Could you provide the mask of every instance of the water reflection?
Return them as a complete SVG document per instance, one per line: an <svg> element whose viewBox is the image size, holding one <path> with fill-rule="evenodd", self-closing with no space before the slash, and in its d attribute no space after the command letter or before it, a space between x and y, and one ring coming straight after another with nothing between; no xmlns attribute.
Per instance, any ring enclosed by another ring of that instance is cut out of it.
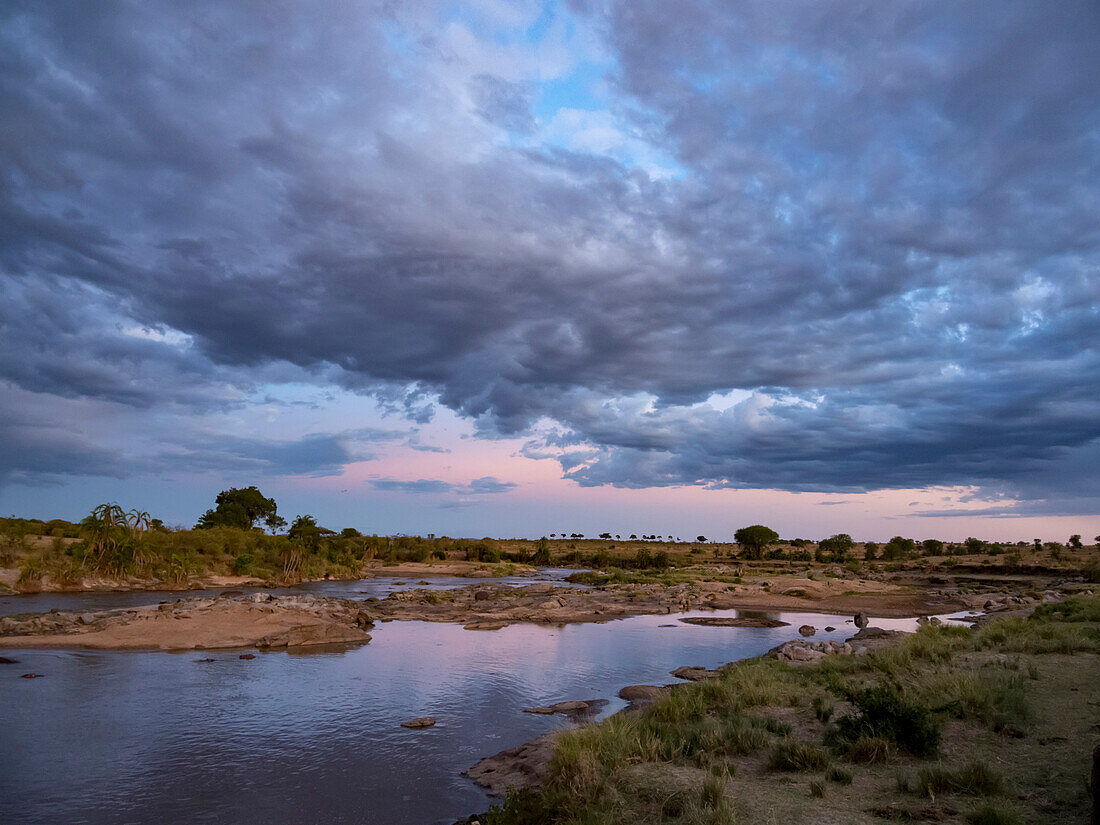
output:
<svg viewBox="0 0 1100 825"><path fill-rule="evenodd" d="M791 626L776 628L713 628L679 623L680 616L643 616L596 625L514 625L495 632L475 632L440 623L392 622L374 628L371 645L301 654L265 653L248 662L238 659L239 651L171 653L12 651L21 664L0 667L0 823L137 823L448 823L489 804L483 792L459 774L479 758L567 723L559 718L523 714L522 708L568 699L609 699L604 716L624 706L615 694L624 684L672 682L669 671L684 664L712 666L760 653L794 636L802 623L816 627L818 639L842 639L855 632L850 619L825 614L768 613ZM399 728L399 722L423 714L437 717L437 726L420 732ZM914 620L874 620L873 625L913 630ZM737 611L696 611L682 615L735 616ZM18 674L32 670L46 677L23 681Z"/></svg>

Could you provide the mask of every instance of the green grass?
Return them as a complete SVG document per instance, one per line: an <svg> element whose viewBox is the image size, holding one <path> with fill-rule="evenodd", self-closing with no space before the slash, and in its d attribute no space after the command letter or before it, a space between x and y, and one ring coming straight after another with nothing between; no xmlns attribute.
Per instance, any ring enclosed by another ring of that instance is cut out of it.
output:
<svg viewBox="0 0 1100 825"><path fill-rule="evenodd" d="M1001 803L987 802L967 814L967 822L971 825L1021 825L1022 821L1018 813L1013 809Z"/></svg>
<svg viewBox="0 0 1100 825"><path fill-rule="evenodd" d="M956 793L983 796L996 796L1002 794L1004 789L1004 781L1001 775L982 762L971 762L956 768L944 765L934 765L922 768L916 775L906 774L898 775L897 786L900 791L932 797L946 793Z"/></svg>
<svg viewBox="0 0 1100 825"><path fill-rule="evenodd" d="M824 771L829 767L830 761L828 753L821 747L813 743L790 740L779 742L772 751L769 757L768 767L775 771Z"/></svg>
<svg viewBox="0 0 1100 825"><path fill-rule="evenodd" d="M892 647L861 656L829 657L815 666L795 667L772 660L752 660L724 670L717 679L680 686L638 714L616 716L598 724L562 733L544 787L513 796L487 818L490 825L620 825L624 822L669 823L731 822L727 799L741 799L746 791L763 794L755 805L791 798L789 772L813 772L810 796L823 797L833 783L829 806L866 803L848 798L846 787L868 773L888 783L890 766L898 764L897 793L932 798L947 795L984 797L967 819L978 825L1019 825L1021 816L996 797L1007 791L1006 779L979 760L956 765L922 761L938 752L944 723L953 718L967 722L951 735L973 738L978 725L1016 735L1027 735L1036 718L1027 694L1044 688L1034 658L1052 653L1095 653L1100 621L1100 598L1084 598L1042 608L1029 619L1004 618L975 629L929 625ZM885 792L882 809L920 812ZM826 743L852 764L832 764ZM852 709L838 712L833 695L849 701ZM739 760L749 760L744 780L736 778ZM988 747L1016 748L1012 739ZM1014 774L1013 783L1034 781ZM761 760L771 772L759 773Z"/></svg>

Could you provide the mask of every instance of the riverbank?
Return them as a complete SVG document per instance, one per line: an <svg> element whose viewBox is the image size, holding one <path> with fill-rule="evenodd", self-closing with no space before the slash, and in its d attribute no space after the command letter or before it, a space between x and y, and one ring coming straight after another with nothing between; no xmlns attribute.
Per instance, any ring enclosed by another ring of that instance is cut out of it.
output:
<svg viewBox="0 0 1100 825"><path fill-rule="evenodd" d="M210 599L190 599L154 606L86 613L60 612L0 618L0 648L81 648L111 650L172 650L238 648L290 648L329 644L366 644L371 638L366 632L373 622L360 603L343 599L319 598L307 595L278 597L262 594L239 594Z"/></svg>
<svg viewBox="0 0 1100 825"><path fill-rule="evenodd" d="M469 630L491 631L518 623L562 625L599 622L642 615L673 615L695 610L749 609L754 612L783 610L792 604L798 612L867 613L880 617L928 615L965 609L967 603L938 594L917 594L876 584L868 591L823 596L744 592L736 586L709 582L674 585L617 584L594 588L570 588L544 583L516 587L493 581L461 588L400 590L384 598L371 597L361 601L304 594L289 596L228 591L214 598L187 598L158 605L99 611L57 611L0 618L0 647L89 647L103 649L170 649L286 646L272 641L290 636L292 645L361 641L361 628L374 621L417 621L457 623ZM726 618L717 624L768 626L775 624L762 617Z"/></svg>
<svg viewBox="0 0 1100 825"><path fill-rule="evenodd" d="M173 593L231 588L275 588L324 581L354 581L383 576L412 578L451 577L478 579L511 576L536 576L539 568L529 565L507 563L495 564L457 560L426 562L390 562L366 561L355 572L333 573L311 577L300 577L290 581L245 575L213 574L191 575L178 579L131 576L115 577L88 575L62 580L46 576L28 581L20 581L20 568L0 568L0 599L6 595L29 595L39 593L155 592Z"/></svg>
<svg viewBox="0 0 1100 825"><path fill-rule="evenodd" d="M598 723L551 736L499 755L487 772L508 771L529 787L513 790L504 804L469 820L490 825L557 825L612 822L685 823L769 822L800 823L878 823L891 820L1002 825L1025 822L1074 823L1086 820L1091 805L1086 792L1096 731L1095 687L1100 681L1100 598L1084 596L1038 607L1029 617L1005 616L972 629L929 624L863 655L821 655L812 661L788 662L777 653L719 668L702 681L659 692L648 705ZM484 779L487 766L483 761L471 773Z"/></svg>

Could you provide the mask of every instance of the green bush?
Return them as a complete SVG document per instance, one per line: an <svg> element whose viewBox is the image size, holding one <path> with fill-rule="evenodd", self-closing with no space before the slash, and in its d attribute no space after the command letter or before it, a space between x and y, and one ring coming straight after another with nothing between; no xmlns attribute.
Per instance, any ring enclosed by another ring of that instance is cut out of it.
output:
<svg viewBox="0 0 1100 825"><path fill-rule="evenodd" d="M232 564L234 575L248 575L255 561L254 555L250 553L238 555Z"/></svg>
<svg viewBox="0 0 1100 825"><path fill-rule="evenodd" d="M862 737L881 738L897 744L900 748L916 756L930 756L938 751L941 739L941 726L925 706L908 701L894 689L880 686L866 689L849 697L856 710L838 720L834 735L844 742L855 742Z"/></svg>

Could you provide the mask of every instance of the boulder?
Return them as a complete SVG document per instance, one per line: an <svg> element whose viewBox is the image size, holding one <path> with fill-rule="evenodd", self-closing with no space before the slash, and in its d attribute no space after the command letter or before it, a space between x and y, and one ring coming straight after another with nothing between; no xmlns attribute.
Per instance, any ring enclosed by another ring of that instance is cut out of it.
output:
<svg viewBox="0 0 1100 825"><path fill-rule="evenodd" d="M851 655L854 651L853 647L846 643L831 641L825 641L813 642L799 639L786 642L767 652L767 657L794 664L811 663L819 661L827 655Z"/></svg>
<svg viewBox="0 0 1100 825"><path fill-rule="evenodd" d="M480 591L475 591L474 596L475 601L483 601L491 599L493 595L492 591L484 590L478 590Z"/></svg>
<svg viewBox="0 0 1100 825"><path fill-rule="evenodd" d="M496 796L503 797L509 788L520 789L540 784L543 780L554 751L557 732L551 732L525 743L481 760L466 772L467 776Z"/></svg>
<svg viewBox="0 0 1100 825"><path fill-rule="evenodd" d="M633 704L638 704L652 702L664 695L670 690L666 687L651 685L630 685L622 688L618 693L619 698L623 699Z"/></svg>
<svg viewBox="0 0 1100 825"><path fill-rule="evenodd" d="M560 702L546 706L526 708L522 711L527 713L547 715L556 714L561 714L569 716L578 716L591 714L607 703L606 700L574 700Z"/></svg>
<svg viewBox="0 0 1100 825"><path fill-rule="evenodd" d="M42 674L36 674L38 673L26 673L21 676L21 678L28 679L42 678Z"/></svg>
<svg viewBox="0 0 1100 825"><path fill-rule="evenodd" d="M254 654L247 653L249 654L241 654L238 658L242 660L252 660L256 658Z"/></svg>
<svg viewBox="0 0 1100 825"><path fill-rule="evenodd" d="M825 632L832 632L836 630L836 628L832 626L828 626L825 628Z"/></svg>
<svg viewBox="0 0 1100 825"><path fill-rule="evenodd" d="M909 635L903 631L889 630L876 627L863 627L858 633L846 640L857 652L863 653L892 645L898 638Z"/></svg>
<svg viewBox="0 0 1100 825"><path fill-rule="evenodd" d="M0 665L5 664L14 664L18 663L18 660L13 659L6 657L0 656Z"/></svg>
<svg viewBox="0 0 1100 825"><path fill-rule="evenodd" d="M402 727L410 729L422 729L434 726L436 723L436 719L434 717L427 716L423 717L419 717L400 723Z"/></svg>
<svg viewBox="0 0 1100 825"><path fill-rule="evenodd" d="M810 625L804 625L799 627L799 633L804 637L808 637L816 635L816 628Z"/></svg>
<svg viewBox="0 0 1100 825"><path fill-rule="evenodd" d="M671 674L677 678L684 679L690 681L701 681L703 680L717 678L719 674L717 670L709 670L700 666L683 666L671 671Z"/></svg>

